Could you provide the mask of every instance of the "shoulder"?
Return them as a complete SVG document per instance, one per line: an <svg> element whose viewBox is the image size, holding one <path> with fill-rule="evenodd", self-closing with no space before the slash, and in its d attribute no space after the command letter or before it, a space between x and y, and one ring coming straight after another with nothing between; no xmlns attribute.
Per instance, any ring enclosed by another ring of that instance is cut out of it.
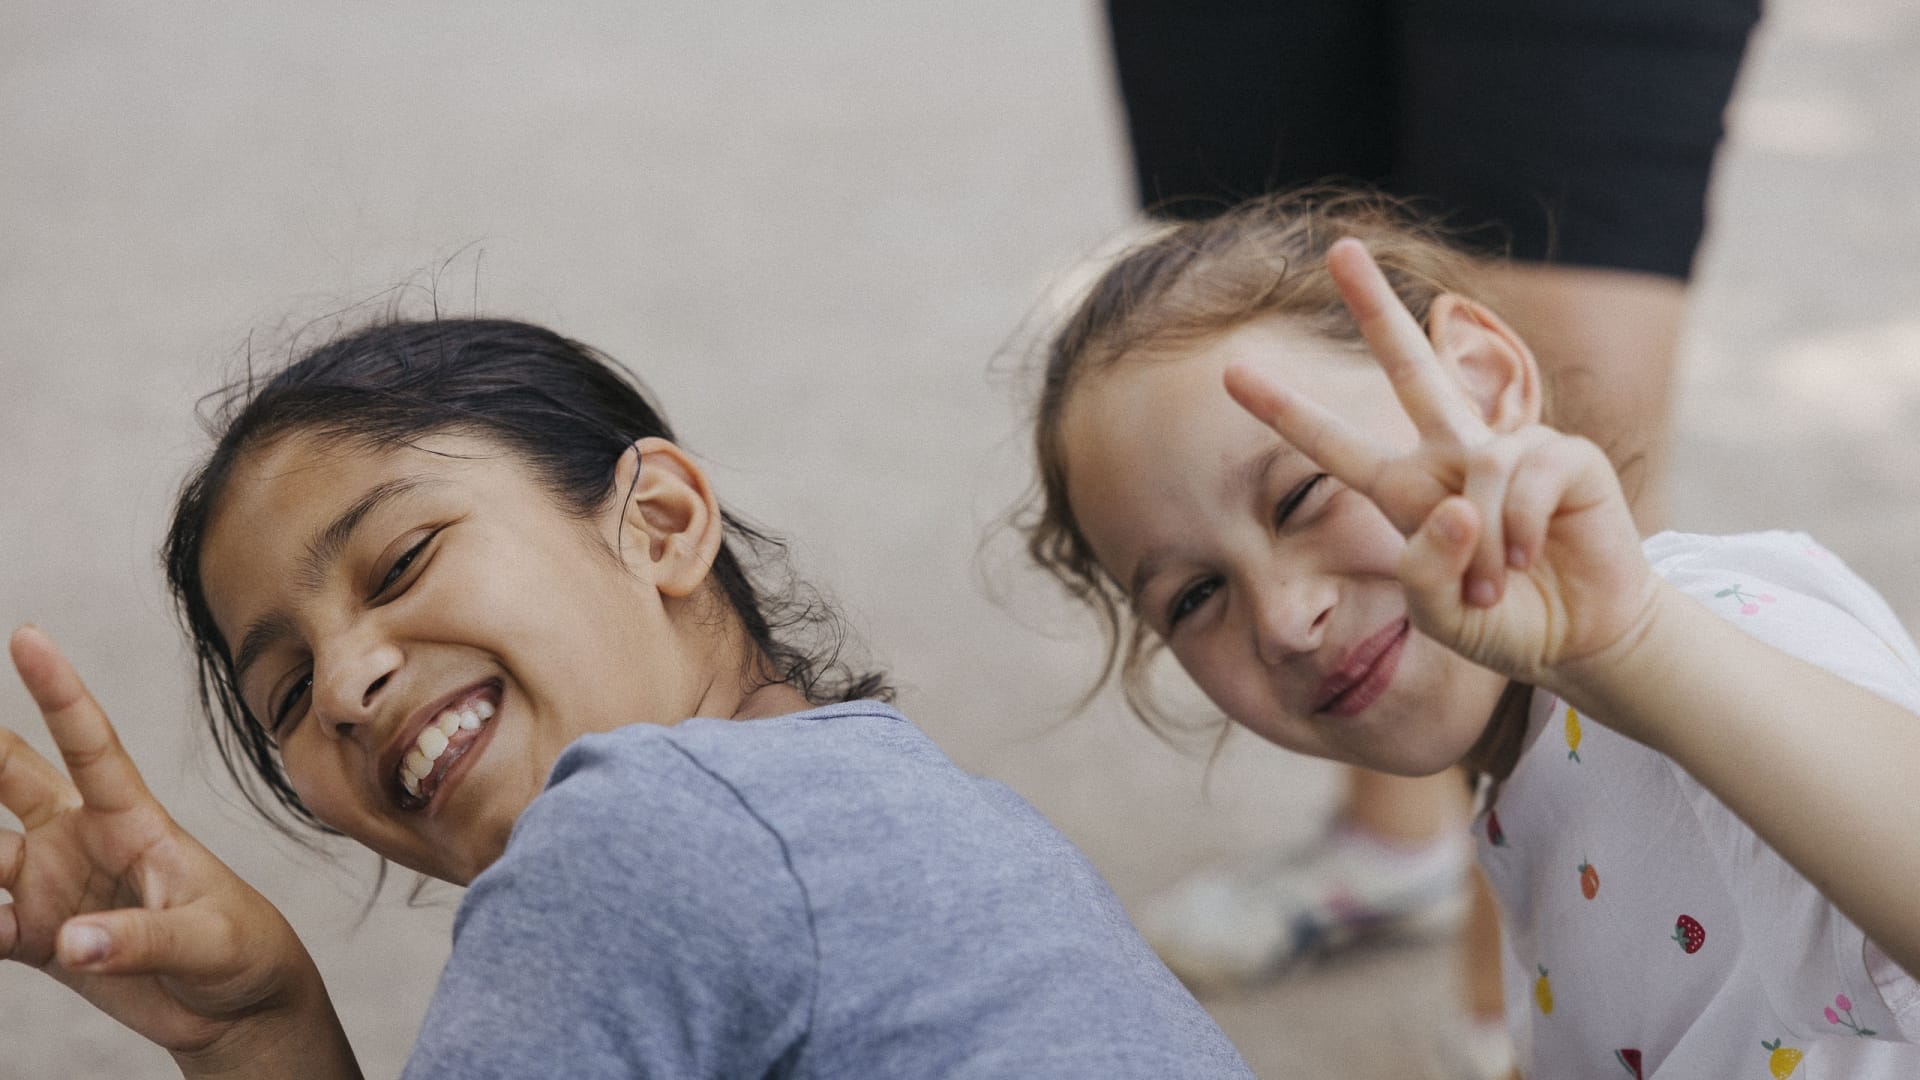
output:
<svg viewBox="0 0 1920 1080"><path fill-rule="evenodd" d="M606 927L617 930L617 941L648 949L653 938L733 954L742 934L755 941L767 933L807 935L806 900L789 866L781 838L747 806L726 780L681 748L666 729L635 725L577 741L561 755L545 789L521 815L500 858L473 882L455 923L456 942L481 918L491 923L573 927L590 937Z"/></svg>
<svg viewBox="0 0 1920 1080"><path fill-rule="evenodd" d="M1774 531L1721 536L1665 532L1647 540L1642 548L1660 577L1747 633L1787 653L1831 671L1910 709L1920 710L1920 651L1883 598L1838 557L1804 532Z"/></svg>
<svg viewBox="0 0 1920 1080"><path fill-rule="evenodd" d="M568 1061L570 1076L763 1075L805 1038L813 1005L818 953L807 899L787 863L781 843L726 786L656 730L626 729L580 741L563 754L545 790L519 818L502 856L472 882L456 917L454 947L406 1075L480 1077L545 1074L556 1059Z"/></svg>

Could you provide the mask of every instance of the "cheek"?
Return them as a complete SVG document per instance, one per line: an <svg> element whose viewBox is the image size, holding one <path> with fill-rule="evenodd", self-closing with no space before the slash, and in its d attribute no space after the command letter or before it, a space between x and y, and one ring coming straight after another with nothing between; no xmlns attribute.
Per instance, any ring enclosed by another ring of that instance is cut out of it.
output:
<svg viewBox="0 0 1920 1080"><path fill-rule="evenodd" d="M1305 744L1301 721L1287 713L1280 699L1279 690L1247 645L1245 635L1236 636L1216 630L1209 640L1195 642L1183 648L1170 650L1176 661L1211 702L1231 720L1264 739L1291 750L1307 753L1318 752Z"/></svg>
<svg viewBox="0 0 1920 1080"><path fill-rule="evenodd" d="M307 739L297 738L286 745L281 754L282 770L301 803L322 823L346 833L353 814L354 796L341 765L327 751L328 747L307 745Z"/></svg>
<svg viewBox="0 0 1920 1080"><path fill-rule="evenodd" d="M1329 549L1346 553L1350 565L1374 573L1394 573L1407 544L1406 539L1375 504L1357 491L1342 489L1328 504L1326 531L1332 534Z"/></svg>

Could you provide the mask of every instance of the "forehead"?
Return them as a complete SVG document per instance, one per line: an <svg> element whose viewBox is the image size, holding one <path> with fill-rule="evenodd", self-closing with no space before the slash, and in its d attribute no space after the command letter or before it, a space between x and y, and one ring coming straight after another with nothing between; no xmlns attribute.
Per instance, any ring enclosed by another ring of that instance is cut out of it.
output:
<svg viewBox="0 0 1920 1080"><path fill-rule="evenodd" d="M1160 348L1148 355L1127 357L1105 369L1091 373L1074 389L1061 417L1061 447L1070 479L1092 467L1097 470L1122 467L1137 475L1156 466L1176 466L1190 474L1202 462L1180 455L1220 455L1259 448L1279 438L1230 399L1223 385L1224 370L1235 361L1249 361L1277 374L1294 390L1338 409L1359 396L1386 389L1384 376L1349 344L1319 336L1292 319L1259 319L1186 346ZM1213 463L1231 466L1238 462L1222 459Z"/></svg>
<svg viewBox="0 0 1920 1080"><path fill-rule="evenodd" d="M1293 389L1350 416L1373 414L1380 401L1393 402L1385 377L1353 344L1327 339L1286 318L1254 321L1184 348L1159 349L1154 355L1124 358L1110 368L1092 374L1074 390L1061 416L1060 445L1074 515L1105 566L1124 574L1132 552L1174 541L1207 525L1236 493L1247 465L1264 458L1281 440L1274 432L1235 404L1222 385L1225 368L1234 361L1249 361L1275 372Z"/></svg>
<svg viewBox="0 0 1920 1080"><path fill-rule="evenodd" d="M396 503L423 493L480 492L490 500L516 498L517 491L538 492L516 461L496 444L475 436L455 434L430 435L410 445L381 446L296 432L248 449L237 459L215 503L200 554L200 571L207 600L225 635L232 632L228 623L246 609L261 608L289 589L314 540L345 511L377 488L409 485Z"/></svg>

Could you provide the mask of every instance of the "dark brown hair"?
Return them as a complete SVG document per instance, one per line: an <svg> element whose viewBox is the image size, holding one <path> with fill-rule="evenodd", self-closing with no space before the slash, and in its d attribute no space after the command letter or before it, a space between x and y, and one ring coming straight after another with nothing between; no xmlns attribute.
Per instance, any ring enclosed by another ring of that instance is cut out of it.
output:
<svg viewBox="0 0 1920 1080"><path fill-rule="evenodd" d="M182 487L162 553L167 579L196 656L200 699L223 763L251 804L276 825L291 821L330 834L293 793L276 748L237 693L232 656L207 606L200 555L210 519L236 466L249 451L295 432L369 447L404 445L433 433L457 430L490 438L518 458L566 511L585 517L610 499L616 462L638 440L652 436L674 440L672 429L632 376L604 354L538 326L506 319L439 319L382 321L321 345L277 372L244 379L215 394L209 428L215 448ZM883 674L855 670L840 658L846 632L832 610L816 593L782 575L768 588L763 575L780 570L784 544L723 509L725 540L710 570L711 583L752 642L764 681L790 683L814 703L892 696Z"/></svg>

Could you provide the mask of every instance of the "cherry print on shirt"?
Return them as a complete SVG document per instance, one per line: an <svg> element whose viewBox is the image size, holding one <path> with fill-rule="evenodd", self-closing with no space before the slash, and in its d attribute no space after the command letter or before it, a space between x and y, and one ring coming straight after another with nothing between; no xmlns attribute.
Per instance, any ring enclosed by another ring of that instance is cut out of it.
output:
<svg viewBox="0 0 1920 1080"><path fill-rule="evenodd" d="M1852 1003L1845 993L1836 996L1833 1006L1826 1007L1823 1014L1830 1024L1843 1026L1852 1031L1856 1036L1869 1037L1876 1034L1875 1030L1859 1025L1852 1011Z"/></svg>
<svg viewBox="0 0 1920 1080"><path fill-rule="evenodd" d="M1768 593L1750 594L1736 584L1723 589L1714 594L1716 598L1732 597L1739 605L1740 614L1750 616L1758 614L1761 610L1760 604L1771 604L1777 602L1777 598Z"/></svg>

